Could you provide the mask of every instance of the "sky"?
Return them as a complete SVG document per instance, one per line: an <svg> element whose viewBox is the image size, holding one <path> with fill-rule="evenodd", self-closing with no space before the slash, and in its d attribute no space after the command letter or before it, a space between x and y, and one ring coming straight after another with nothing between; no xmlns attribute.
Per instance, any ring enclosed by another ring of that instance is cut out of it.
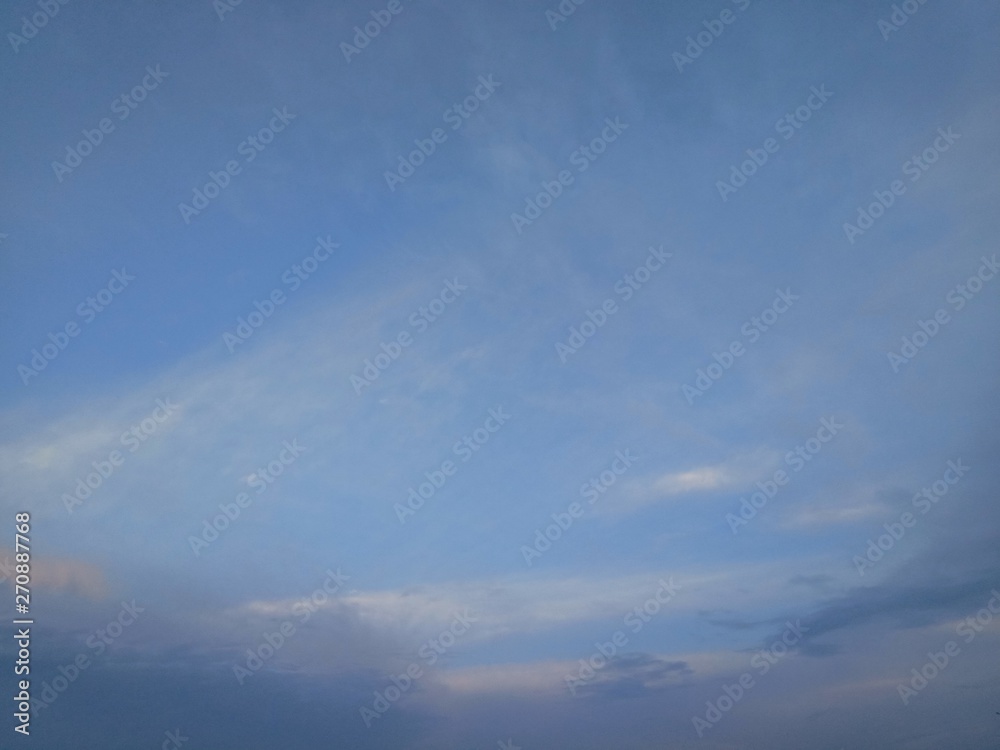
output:
<svg viewBox="0 0 1000 750"><path fill-rule="evenodd" d="M8 527L0 551L4 611L15 620L15 524L30 517L30 672L18 673L18 640L2 639L4 683L12 698L28 679L30 721L5 711L0 747L508 749L994 748L1000 735L1000 566L997 449L1000 132L1000 9L987 2L598 2L204 0L189 4L15 0L0 13L0 128L0 502Z"/></svg>

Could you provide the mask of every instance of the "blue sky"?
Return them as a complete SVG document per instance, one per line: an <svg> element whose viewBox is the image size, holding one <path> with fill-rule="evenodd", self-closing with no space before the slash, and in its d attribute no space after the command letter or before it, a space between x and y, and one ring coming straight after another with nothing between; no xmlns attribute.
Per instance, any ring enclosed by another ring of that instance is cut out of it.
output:
<svg viewBox="0 0 1000 750"><path fill-rule="evenodd" d="M6 387L0 390L0 495L8 517L30 510L33 542L33 694L82 653L94 662L33 717L30 741L11 733L10 745L155 747L179 727L186 747L490 748L502 741L527 748L993 747L998 728L997 377L998 10L985 2L922 3L892 31L893 4L605 3L588 0L559 20L557 3L418 2L393 4L244 1L223 14L209 1L182 8L153 3L62 4L35 36L4 48L0 338ZM951 640L960 650L914 697L899 687ZM573 695L566 680L621 630L627 641ZM87 642L133 600L144 611L98 654ZM251 652L288 621L296 628L251 677L238 678ZM41 6L18 2L0 14L0 29L15 35ZM382 712L377 697L413 664L422 673ZM755 683L715 720L711 708L748 671ZM384 28L348 60L342 49L368 21ZM763 675L759 652L784 638L790 649ZM400 522L411 487L442 485ZM306 609L299 603L329 582L331 570L347 582ZM430 665L420 648L445 633L450 643ZM401 182L385 178L403 159L417 164ZM183 211L215 176L198 214ZM959 631L979 611L989 622ZM625 618L648 604L648 621Z"/></svg>

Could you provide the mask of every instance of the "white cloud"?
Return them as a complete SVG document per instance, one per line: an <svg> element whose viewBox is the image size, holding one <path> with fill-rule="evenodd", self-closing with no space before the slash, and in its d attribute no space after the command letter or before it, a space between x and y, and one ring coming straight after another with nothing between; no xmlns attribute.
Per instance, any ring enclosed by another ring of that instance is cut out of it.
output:
<svg viewBox="0 0 1000 750"><path fill-rule="evenodd" d="M889 487L885 482L858 485L843 492L826 492L785 510L780 526L786 529L794 529L852 523L877 517L888 512L889 508L880 498Z"/></svg>
<svg viewBox="0 0 1000 750"><path fill-rule="evenodd" d="M740 454L717 464L707 464L627 481L618 500L602 509L611 512L634 512L650 505L688 495L714 492L737 491L747 488L754 480L763 478L771 472L778 463L779 455L776 451L762 448L752 452Z"/></svg>
<svg viewBox="0 0 1000 750"><path fill-rule="evenodd" d="M707 611L728 611L741 608L757 611L780 610L788 600L787 565L779 562L668 571L656 571L620 576L487 579L440 583L408 588L367 591L351 591L328 602L326 609L348 607L358 619L376 628L418 639L432 635L446 627L457 613L467 611L478 620L467 638L473 642L519 633L537 633L569 624L593 621L621 621L626 614L658 593L661 579L676 586L676 596L663 606L663 614L691 616ZM290 614L297 598L249 601L232 611L236 613L261 614L278 617ZM803 569L815 569L816 561L802 562Z"/></svg>

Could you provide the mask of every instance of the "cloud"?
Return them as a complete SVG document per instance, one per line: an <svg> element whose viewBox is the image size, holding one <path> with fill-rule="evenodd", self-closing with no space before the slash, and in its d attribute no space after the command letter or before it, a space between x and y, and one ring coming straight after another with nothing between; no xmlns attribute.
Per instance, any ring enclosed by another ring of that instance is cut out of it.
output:
<svg viewBox="0 0 1000 750"><path fill-rule="evenodd" d="M877 482L859 483L841 491L832 491L824 488L816 495L789 507L782 515L779 526L787 530L805 529L855 523L885 514L890 510L899 491L883 479Z"/></svg>
<svg viewBox="0 0 1000 750"><path fill-rule="evenodd" d="M606 619L619 619L655 594L660 587L659 579L674 578L672 574L664 572L611 577L600 579L582 577L514 578L459 581L386 590L348 592L324 607L349 607L359 619L378 629L421 638L435 634L449 624L456 614L468 611L476 620L467 637L469 641L487 640L518 633L535 633L570 624ZM239 610L276 617L292 612L294 599L254 600L239 606ZM725 573L698 573L675 579L679 589L677 596L666 607L672 607L691 588L693 593Z"/></svg>
<svg viewBox="0 0 1000 750"><path fill-rule="evenodd" d="M35 555L32 559L30 576L32 588L49 589L53 591L73 594L96 602L108 596L109 589L103 570L95 564L79 559ZM0 549L0 557L3 561L4 580L13 588L15 551L11 549Z"/></svg>
<svg viewBox="0 0 1000 750"><path fill-rule="evenodd" d="M576 689L578 695L591 697L628 698L651 692L655 692L690 684L689 678L695 673L687 661L679 660L670 660L654 655L642 653L630 653L612 658L605 666L596 672L593 678Z"/></svg>
<svg viewBox="0 0 1000 750"><path fill-rule="evenodd" d="M627 482L622 491L622 497L608 507L613 513L626 513L635 512L650 505L690 495L701 495L747 489L755 479L763 478L771 472L778 463L779 455L776 451L761 448L751 452L739 454L719 463L696 466L692 468L645 477Z"/></svg>
<svg viewBox="0 0 1000 750"><path fill-rule="evenodd" d="M629 575L516 577L459 580L394 589L349 591L325 604L324 608L349 608L359 620L378 630L404 636L413 642L436 633L449 624L456 613L467 611L478 620L465 639L475 642L522 634L542 633L570 625L591 622L618 623L637 606L641 606L661 588L660 580L672 582L678 592L663 608L664 616L707 616L723 628L734 625L716 614L732 607L751 607L758 611L776 612L787 599L783 562L710 567L695 566L675 571L649 571ZM246 600L230 610L233 617L253 615L283 618L293 611L296 598ZM769 616L735 625L739 630L768 624Z"/></svg>

